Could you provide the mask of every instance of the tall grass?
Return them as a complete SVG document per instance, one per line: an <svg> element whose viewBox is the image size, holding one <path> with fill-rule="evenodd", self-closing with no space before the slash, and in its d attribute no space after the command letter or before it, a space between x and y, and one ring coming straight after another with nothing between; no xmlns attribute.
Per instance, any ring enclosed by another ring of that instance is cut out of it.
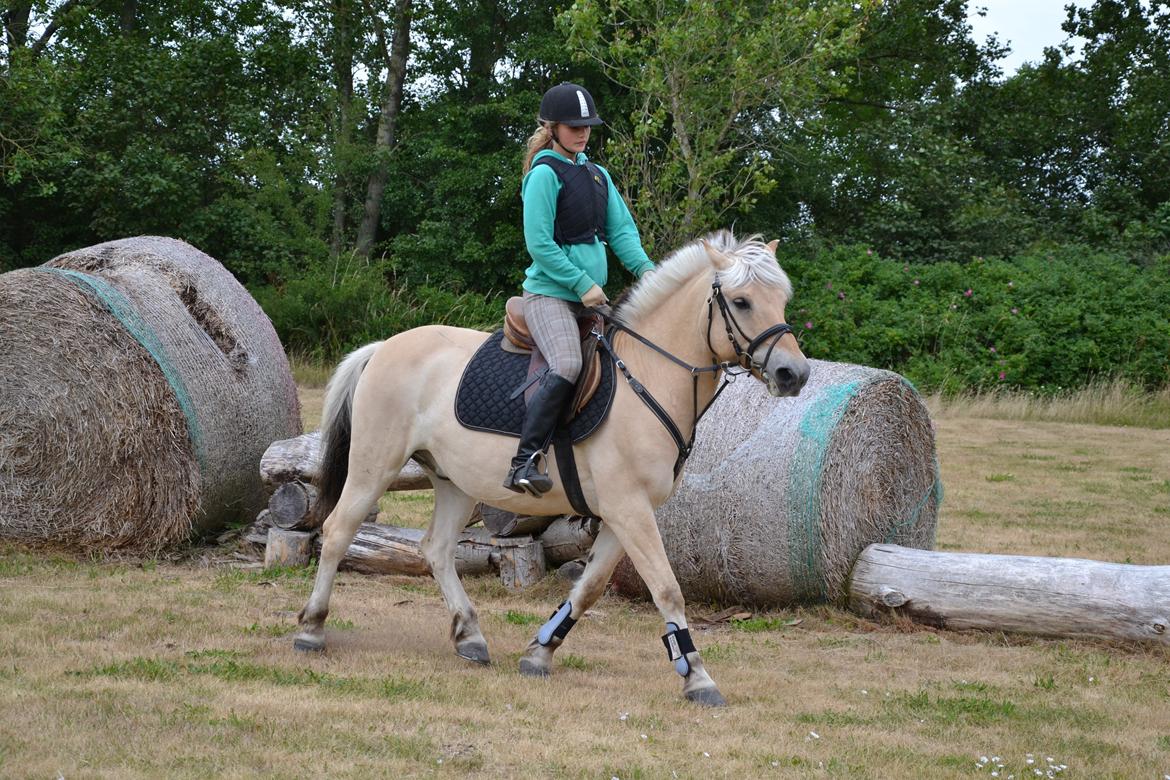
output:
<svg viewBox="0 0 1170 780"><path fill-rule="evenodd" d="M1161 429L1170 428L1170 385L1154 392L1147 391L1122 378L1095 382L1083 388L1056 394L1039 394L1028 391L1013 391L1001 389L962 392L951 396L935 392L926 399L930 412L937 417L968 417L1028 421L1059 422Z"/></svg>

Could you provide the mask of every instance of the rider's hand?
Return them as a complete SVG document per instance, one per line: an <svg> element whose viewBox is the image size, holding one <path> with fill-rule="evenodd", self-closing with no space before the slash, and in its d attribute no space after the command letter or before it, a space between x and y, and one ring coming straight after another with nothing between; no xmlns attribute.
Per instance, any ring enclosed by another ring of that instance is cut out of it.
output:
<svg viewBox="0 0 1170 780"><path fill-rule="evenodd" d="M608 299L603 290L599 285L594 284L581 298L581 302L588 307L596 307L608 303Z"/></svg>

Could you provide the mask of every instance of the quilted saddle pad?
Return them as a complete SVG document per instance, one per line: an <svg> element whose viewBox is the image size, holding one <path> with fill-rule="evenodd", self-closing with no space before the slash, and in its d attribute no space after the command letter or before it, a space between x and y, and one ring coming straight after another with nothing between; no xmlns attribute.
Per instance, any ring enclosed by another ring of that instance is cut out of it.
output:
<svg viewBox="0 0 1170 780"><path fill-rule="evenodd" d="M470 429L519 437L525 411L523 395L511 396L526 381L530 355L504 351L500 345L504 332L500 330L492 334L477 351L465 369L457 391L455 411L458 422ZM593 434L609 414L616 387L614 365L604 354L601 359L601 378L597 391L586 405L568 424L571 441L578 442Z"/></svg>

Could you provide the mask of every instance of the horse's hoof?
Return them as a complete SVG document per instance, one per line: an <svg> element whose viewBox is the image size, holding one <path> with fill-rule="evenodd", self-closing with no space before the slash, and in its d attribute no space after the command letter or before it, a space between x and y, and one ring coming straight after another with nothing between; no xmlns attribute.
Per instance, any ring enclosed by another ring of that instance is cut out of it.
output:
<svg viewBox="0 0 1170 780"><path fill-rule="evenodd" d="M325 642L324 638L320 638L305 634L300 634L295 637L293 641L293 646L296 651L305 652L323 652L325 649Z"/></svg>
<svg viewBox="0 0 1170 780"><path fill-rule="evenodd" d="M722 707L727 706L727 702L716 688L713 687L701 688L684 693L688 700L706 707Z"/></svg>
<svg viewBox="0 0 1170 780"><path fill-rule="evenodd" d="M520 662L519 670L522 676L533 677L546 678L550 676L550 672L547 666L528 658L522 658Z"/></svg>
<svg viewBox="0 0 1170 780"><path fill-rule="evenodd" d="M485 666L490 666L490 660L487 645L481 642L469 642L460 643L456 645L456 651L458 656L474 663Z"/></svg>

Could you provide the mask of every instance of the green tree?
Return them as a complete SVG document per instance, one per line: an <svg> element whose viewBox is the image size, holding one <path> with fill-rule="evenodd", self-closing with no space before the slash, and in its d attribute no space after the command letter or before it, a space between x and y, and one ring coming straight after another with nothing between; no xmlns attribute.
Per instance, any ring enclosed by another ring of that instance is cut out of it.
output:
<svg viewBox="0 0 1170 780"><path fill-rule="evenodd" d="M724 223L731 214L745 211L776 184L776 158L790 152L781 128L805 121L822 99L841 90L851 70L842 66L855 47L871 3L831 2L774 3L721 0L614 0L577 0L561 18L573 45L631 95L634 105L627 115L613 119L614 131L605 148L606 159L625 177L647 244L661 251L691 236Z"/></svg>

